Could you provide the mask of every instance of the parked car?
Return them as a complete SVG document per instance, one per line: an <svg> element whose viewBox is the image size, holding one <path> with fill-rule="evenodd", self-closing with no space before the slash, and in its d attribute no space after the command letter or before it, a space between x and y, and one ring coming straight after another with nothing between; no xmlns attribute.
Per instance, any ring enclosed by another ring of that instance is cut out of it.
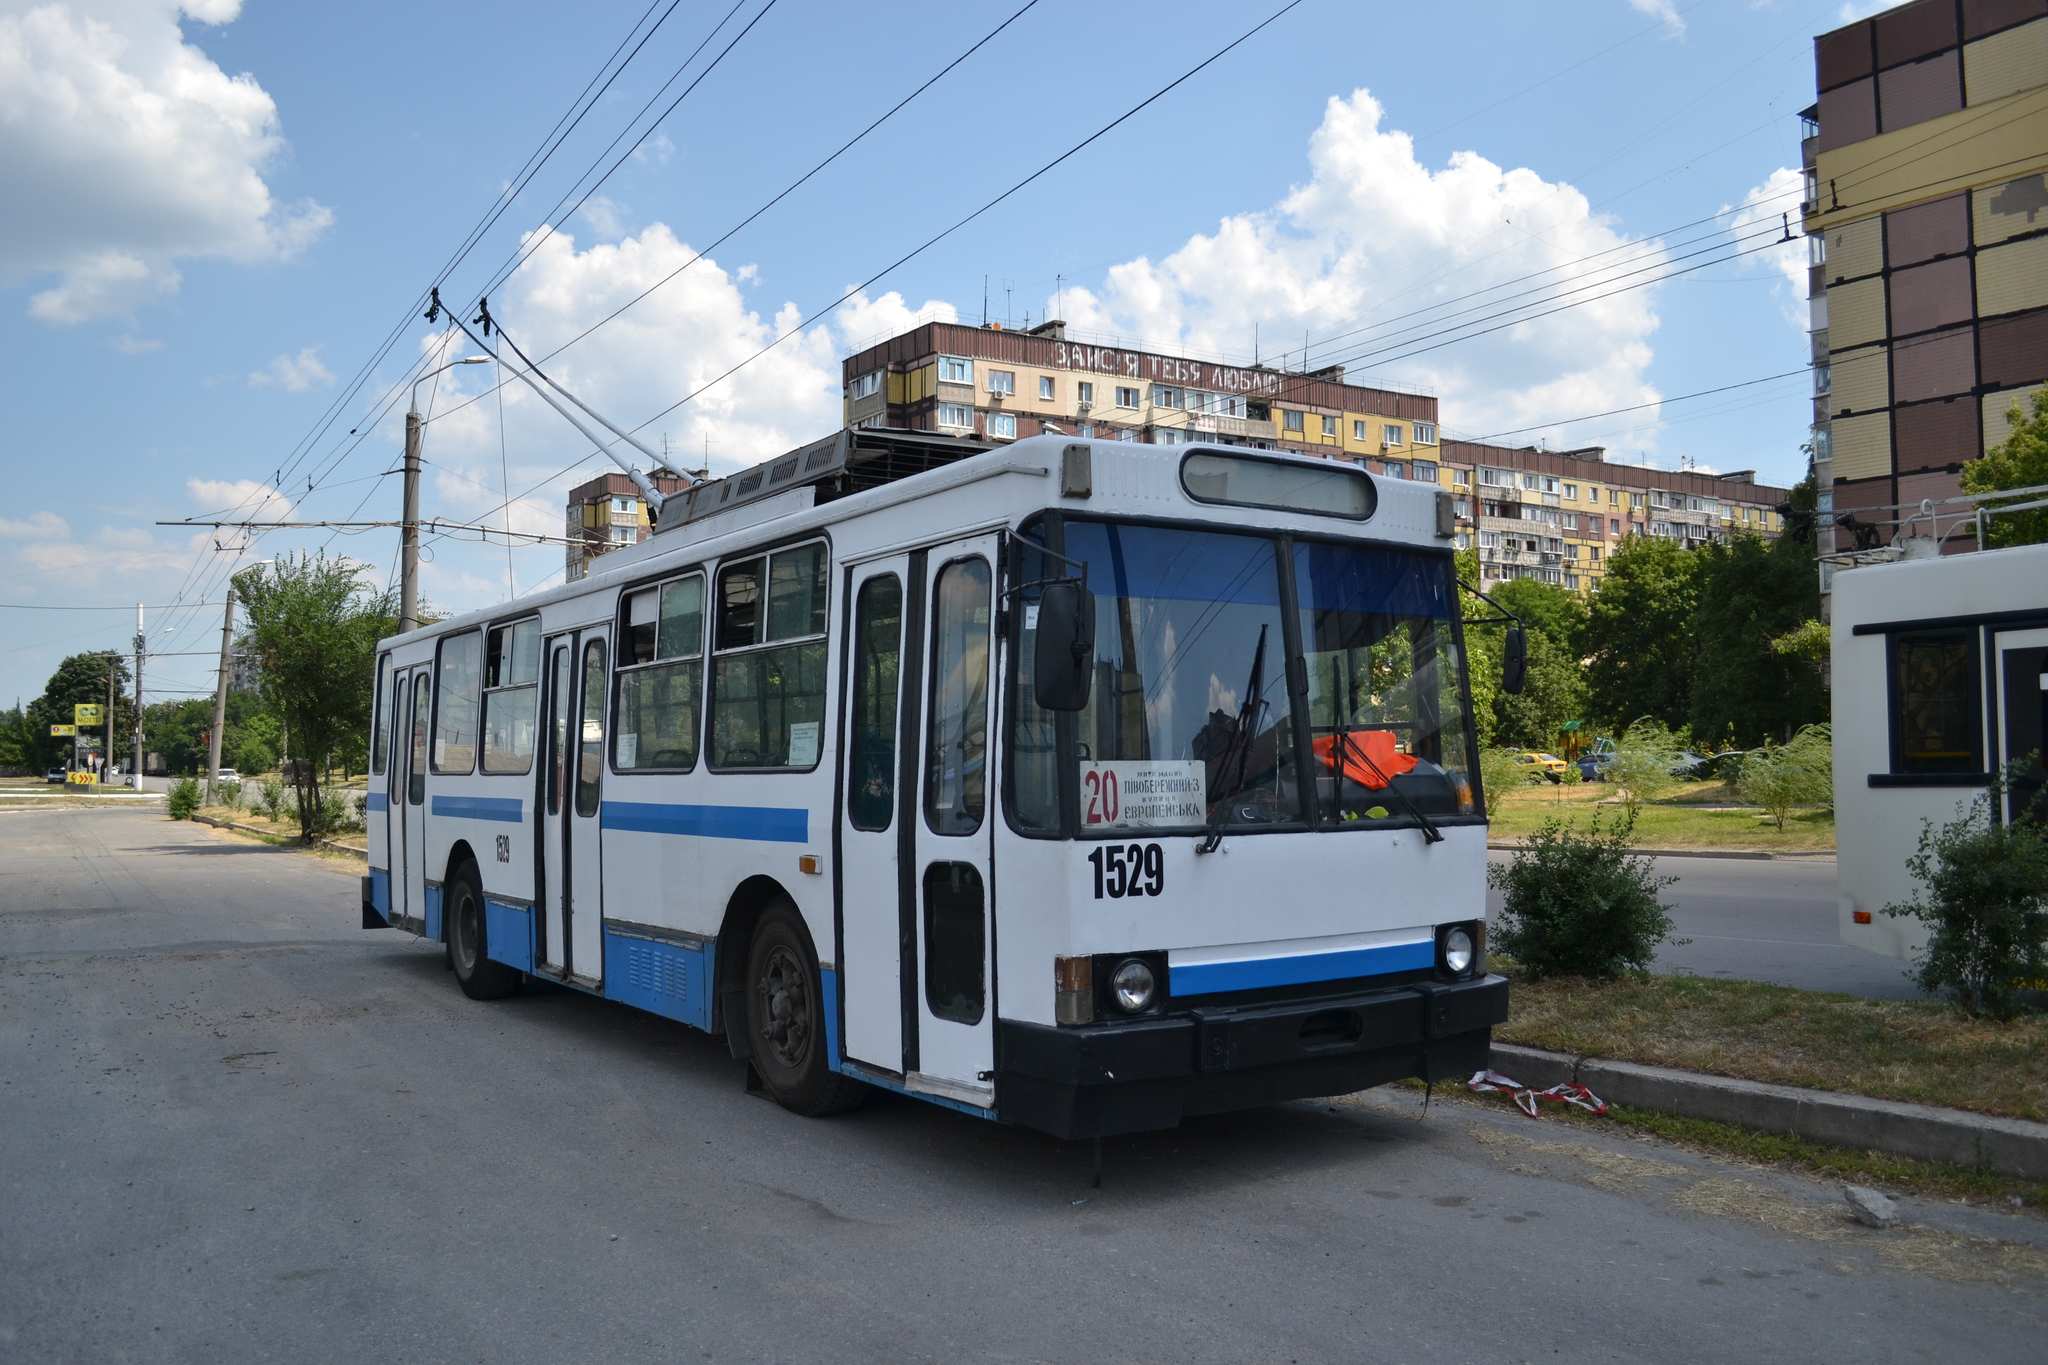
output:
<svg viewBox="0 0 2048 1365"><path fill-rule="evenodd" d="M1582 779L1586 781L1598 781L1607 780L1615 755L1610 749L1603 751L1591 751L1578 758L1577 763Z"/></svg>
<svg viewBox="0 0 2048 1365"><path fill-rule="evenodd" d="M52 766L46 772L46 782L54 784L62 784L68 780L68 770L62 766Z"/></svg>
<svg viewBox="0 0 2048 1365"><path fill-rule="evenodd" d="M1533 751L1525 751L1514 755L1514 761L1518 764L1529 765L1531 781L1539 775L1555 783L1562 781L1562 774L1567 766L1564 760L1548 753Z"/></svg>
<svg viewBox="0 0 2048 1365"><path fill-rule="evenodd" d="M239 783L240 779L238 772L233 768L224 766L218 770L218 780L222 782L234 782Z"/></svg>
<svg viewBox="0 0 2048 1365"><path fill-rule="evenodd" d="M1707 756L1688 750L1682 750L1673 756L1673 761L1668 770L1672 776L1691 778L1707 776L1706 770L1712 760Z"/></svg>

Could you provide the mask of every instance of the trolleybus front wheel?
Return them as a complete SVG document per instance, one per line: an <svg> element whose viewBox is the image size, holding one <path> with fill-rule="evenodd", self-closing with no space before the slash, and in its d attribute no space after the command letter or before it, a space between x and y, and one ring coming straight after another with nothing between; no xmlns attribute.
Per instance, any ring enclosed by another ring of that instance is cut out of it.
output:
<svg viewBox="0 0 2048 1365"><path fill-rule="evenodd" d="M747 1016L753 1064L765 1090L783 1107L807 1116L820 1116L855 1108L865 1097L865 1084L830 1070L827 1056L825 1007L819 972L795 905L783 900L767 908L754 930L749 953Z"/></svg>
<svg viewBox="0 0 2048 1365"><path fill-rule="evenodd" d="M511 993L521 979L518 971L488 957L487 928L481 887L475 864L465 863L446 885L449 962L464 993L472 999L496 999Z"/></svg>

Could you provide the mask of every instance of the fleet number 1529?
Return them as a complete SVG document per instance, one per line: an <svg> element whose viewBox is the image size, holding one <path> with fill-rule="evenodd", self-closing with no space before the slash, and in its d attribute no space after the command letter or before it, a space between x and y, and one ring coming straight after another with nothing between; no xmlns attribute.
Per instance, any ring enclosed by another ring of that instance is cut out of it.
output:
<svg viewBox="0 0 2048 1365"><path fill-rule="evenodd" d="M1100 845L1087 856L1094 869L1094 895L1096 899L1135 896L1158 896L1163 893L1164 879L1163 845L1131 843L1127 845L1109 844Z"/></svg>

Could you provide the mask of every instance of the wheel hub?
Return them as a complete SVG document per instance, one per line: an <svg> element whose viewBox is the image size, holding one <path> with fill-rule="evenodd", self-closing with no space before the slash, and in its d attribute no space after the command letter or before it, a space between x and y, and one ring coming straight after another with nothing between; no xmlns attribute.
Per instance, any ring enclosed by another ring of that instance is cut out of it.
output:
<svg viewBox="0 0 2048 1365"><path fill-rule="evenodd" d="M757 989L762 1001L761 1042L780 1067L791 1070L799 1069L807 1054L812 1029L810 1001L806 976L801 964L787 947L777 946L767 957Z"/></svg>

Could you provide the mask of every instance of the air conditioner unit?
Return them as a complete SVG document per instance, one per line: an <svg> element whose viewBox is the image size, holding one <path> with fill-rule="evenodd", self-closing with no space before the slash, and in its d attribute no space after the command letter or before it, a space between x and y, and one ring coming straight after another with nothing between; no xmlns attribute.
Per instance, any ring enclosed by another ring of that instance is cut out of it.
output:
<svg viewBox="0 0 2048 1365"><path fill-rule="evenodd" d="M1079 413L1087 413L1092 411L1093 404L1089 401L1079 401L1076 406Z"/></svg>

